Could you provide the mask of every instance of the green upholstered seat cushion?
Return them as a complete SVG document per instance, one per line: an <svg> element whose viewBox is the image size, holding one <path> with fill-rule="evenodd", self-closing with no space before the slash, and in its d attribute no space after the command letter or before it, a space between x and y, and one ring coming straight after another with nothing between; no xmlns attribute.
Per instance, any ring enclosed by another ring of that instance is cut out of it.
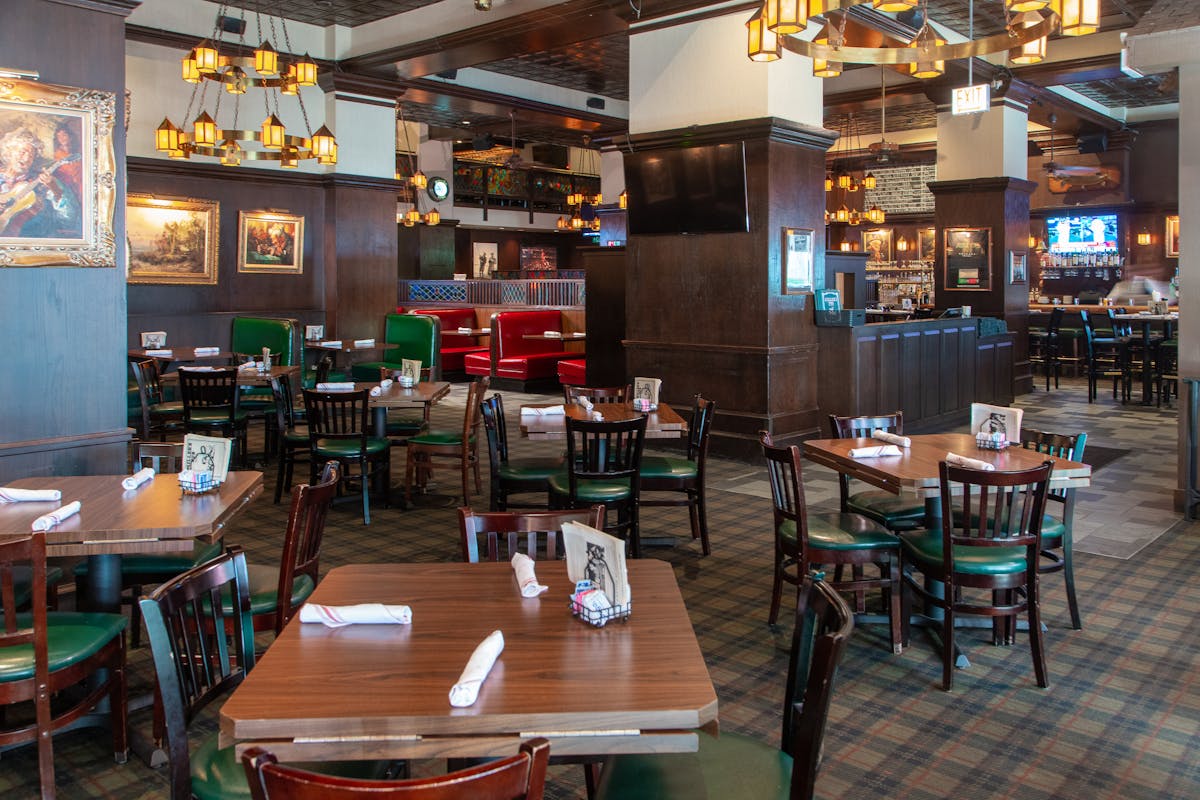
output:
<svg viewBox="0 0 1200 800"><path fill-rule="evenodd" d="M191 424L208 425L218 425L227 421L229 417L228 409L197 409L192 411L190 418ZM244 422L247 418L247 412L240 407L234 418L237 423Z"/></svg>
<svg viewBox="0 0 1200 800"><path fill-rule="evenodd" d="M106 644L125 630L128 618L120 614L67 612L49 612L47 616L48 630L47 638L50 670L56 671L80 662L100 651ZM34 675L33 648L31 644L0 648L0 683L28 679ZM19 614L18 626L27 627L33 623L30 614Z"/></svg>
<svg viewBox="0 0 1200 800"><path fill-rule="evenodd" d="M696 478L698 474L698 466L695 462L685 458L656 456L644 456L641 462L640 474L643 479L664 479L668 478L681 479Z"/></svg>
<svg viewBox="0 0 1200 800"><path fill-rule="evenodd" d="M876 523L857 514L830 513L826 514L808 514L809 545L811 549L846 551L894 547L898 544L896 537ZM795 524L789 519L780 524L779 536L794 542L796 538Z"/></svg>
<svg viewBox="0 0 1200 800"><path fill-rule="evenodd" d="M460 431L453 431L432 429L422 433L418 436L412 437L409 441L410 444L418 444L441 445L450 446L462 444L462 435Z"/></svg>
<svg viewBox="0 0 1200 800"><path fill-rule="evenodd" d="M1044 514L1042 526L1042 543L1044 547L1056 548L1062 546L1062 539L1066 532L1066 527L1063 521L1050 514ZM972 514L972 527L977 526L979 518L977 514Z"/></svg>
<svg viewBox="0 0 1200 800"><path fill-rule="evenodd" d="M695 753L615 756L606 761L597 793L598 800L727 800L733 798L753 798L757 800L788 799L790 791L792 758L775 747L740 734L723 732L718 739L701 732L699 751Z"/></svg>
<svg viewBox="0 0 1200 800"><path fill-rule="evenodd" d="M309 434L307 428L301 429L290 429L284 433L284 439L290 446L307 446L309 443Z"/></svg>
<svg viewBox="0 0 1200 800"><path fill-rule="evenodd" d="M121 574L126 581L136 577L158 577L162 579L179 574L219 556L223 549L220 542L208 543L196 542L192 553L170 553L128 554L121 557ZM88 565L86 561L76 565L73 572L77 576L86 576L88 572Z"/></svg>
<svg viewBox="0 0 1200 800"><path fill-rule="evenodd" d="M244 768L233 747L218 748L218 736L215 732L204 737L199 744L190 754L189 762L192 794L200 800L248 800L251 796ZM380 779L384 777L389 762L381 761L363 761L359 762L322 762L318 763L288 762L292 766L323 774L362 779Z"/></svg>
<svg viewBox="0 0 1200 800"><path fill-rule="evenodd" d="M318 455L331 458L345 458L356 457L360 450L360 440L356 439L351 440L331 439L321 438L316 441L316 451ZM387 439L369 437L366 441L366 454L375 454L385 451L390 447L390 443Z"/></svg>
<svg viewBox="0 0 1200 800"><path fill-rule="evenodd" d="M848 510L862 514L881 523L887 527L919 527L924 518L924 502L883 491L862 491L849 496L847 503Z"/></svg>
<svg viewBox="0 0 1200 800"><path fill-rule="evenodd" d="M580 480L577 484L577 500L589 502L603 503L620 501L629 498L631 493L631 488L628 482L619 482L595 480ZM567 473L559 471L548 478L549 491L559 495L569 495L570 485Z"/></svg>
<svg viewBox="0 0 1200 800"><path fill-rule="evenodd" d="M249 564L247 568L248 573L251 610L252 616L270 613L277 608L278 566ZM300 606L312 593L316 585L308 575L295 575L291 603L293 607ZM227 590L224 599L224 610L226 614L233 614L231 598Z"/></svg>
<svg viewBox="0 0 1200 800"><path fill-rule="evenodd" d="M149 405L149 413L153 416L178 416L183 414L183 403L180 399L179 401L166 401Z"/></svg>
<svg viewBox="0 0 1200 800"><path fill-rule="evenodd" d="M1023 572L1026 565L1026 551L1024 547L978 547L959 545L954 548L953 559L956 572L974 575L1001 575ZM940 568L942 564L942 531L921 530L900 533L901 546L907 559L916 563L920 567Z"/></svg>
<svg viewBox="0 0 1200 800"><path fill-rule="evenodd" d="M546 480L562 470L562 460L550 458L542 459L530 458L510 459L508 463L499 467L497 474L503 479L526 481L527 480Z"/></svg>

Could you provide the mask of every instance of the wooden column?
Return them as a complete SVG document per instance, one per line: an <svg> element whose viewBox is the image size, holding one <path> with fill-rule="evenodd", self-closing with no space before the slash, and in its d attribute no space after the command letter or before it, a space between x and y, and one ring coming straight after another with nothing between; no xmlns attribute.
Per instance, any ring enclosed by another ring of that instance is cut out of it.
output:
<svg viewBox="0 0 1200 800"><path fill-rule="evenodd" d="M935 298L938 309L970 305L974 315L1003 318L1014 337L1013 394L1028 393L1032 388L1032 377L1028 353L1028 283L1009 284L1008 266L1011 253L1027 254L1027 275L1029 268L1028 260L1029 212L1030 194L1037 187L1033 182L1007 177L932 182L928 185L935 198L935 224L937 232L935 270ZM945 230L949 227L985 227L991 231L991 249L988 267L989 287L987 291L947 288L945 262Z"/></svg>
<svg viewBox="0 0 1200 800"><path fill-rule="evenodd" d="M824 157L834 138L829 131L772 117L636 135L629 144L634 151L681 148L685 145L745 142L750 232L689 235L630 235L627 246L626 357L630 376L660 376L663 380L663 399L686 409L697 392L718 402L711 443L713 451L751 459L758 458L757 430L767 429L781 442L818 432L820 415L817 406L817 339L810 294L783 295L780 254L784 226L814 230L815 275L824 275Z"/></svg>
<svg viewBox="0 0 1200 800"><path fill-rule="evenodd" d="M332 174L326 178L326 211L324 241L324 282L327 335L345 339L382 337L384 315L395 311L398 288L398 251L396 229L396 184L394 180Z"/></svg>

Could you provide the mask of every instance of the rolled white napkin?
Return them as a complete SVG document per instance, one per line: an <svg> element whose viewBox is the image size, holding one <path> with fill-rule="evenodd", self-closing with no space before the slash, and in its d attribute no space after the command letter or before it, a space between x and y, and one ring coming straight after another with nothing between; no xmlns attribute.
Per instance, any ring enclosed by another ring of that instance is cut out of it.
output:
<svg viewBox="0 0 1200 800"><path fill-rule="evenodd" d="M146 467L141 469L132 475L123 479L122 483L124 490L133 490L154 478L155 474L154 470L150 467Z"/></svg>
<svg viewBox="0 0 1200 800"><path fill-rule="evenodd" d="M491 330L490 327L485 327L480 329L482 333L486 334L490 334Z"/></svg>
<svg viewBox="0 0 1200 800"><path fill-rule="evenodd" d="M378 397L382 395L383 391L381 387L377 386L373 387L369 390L369 395L372 397Z"/></svg>
<svg viewBox="0 0 1200 800"><path fill-rule="evenodd" d="M321 623L330 628L338 628L353 624L411 624L412 618L411 608L406 605L389 605L374 603L340 606L323 605L311 603L307 603L300 608L300 620L304 623Z"/></svg>
<svg viewBox="0 0 1200 800"><path fill-rule="evenodd" d="M598 411L591 411L591 419L594 421L603 421L604 419L602 412Z"/></svg>
<svg viewBox="0 0 1200 800"><path fill-rule="evenodd" d="M547 330L542 333L547 338L562 338L563 335L561 331Z"/></svg>
<svg viewBox="0 0 1200 800"><path fill-rule="evenodd" d="M343 345L341 340L327 340L320 342L320 346L325 347L335 348L339 348Z"/></svg>
<svg viewBox="0 0 1200 800"><path fill-rule="evenodd" d="M985 471L995 471L995 465L989 462L960 455L948 451L944 459L948 463L956 466Z"/></svg>
<svg viewBox="0 0 1200 800"><path fill-rule="evenodd" d="M81 505L80 501L74 501L39 517L32 523L32 531L48 531L58 524L79 512L81 509Z"/></svg>
<svg viewBox="0 0 1200 800"><path fill-rule="evenodd" d="M501 631L495 630L479 644L471 656L458 681L450 690L449 697L451 705L455 707L469 707L476 702L480 689L496 660L504 649L504 639Z"/></svg>
<svg viewBox="0 0 1200 800"><path fill-rule="evenodd" d="M383 378L379 384L379 388L385 390L391 387L394 382L392 378Z"/></svg>
<svg viewBox="0 0 1200 800"><path fill-rule="evenodd" d="M173 355L173 349L158 348L156 349L147 349L144 351L146 355L153 356L164 356L168 357Z"/></svg>
<svg viewBox="0 0 1200 800"><path fill-rule="evenodd" d="M262 362L249 361L239 365L239 370L244 371L254 371L258 369Z"/></svg>
<svg viewBox="0 0 1200 800"><path fill-rule="evenodd" d="M889 444L884 445L854 448L850 449L849 454L850 458L869 458L889 456L898 456L903 455L897 445Z"/></svg>
<svg viewBox="0 0 1200 800"><path fill-rule="evenodd" d="M0 487L0 503L23 502L54 502L61 501L61 491L56 489L26 489L7 487Z"/></svg>
<svg viewBox="0 0 1200 800"><path fill-rule="evenodd" d="M872 434L872 438L905 448L911 447L911 441L908 437L897 435L881 429L875 429Z"/></svg>
<svg viewBox="0 0 1200 800"><path fill-rule="evenodd" d="M216 368L209 366L182 366L178 369L182 371L201 372L211 372L216 371Z"/></svg>
<svg viewBox="0 0 1200 800"><path fill-rule="evenodd" d="M208 355L220 353L220 348L215 346L206 346L204 347L198 347L194 348L194 354L199 355Z"/></svg>
<svg viewBox="0 0 1200 800"><path fill-rule="evenodd" d="M371 338L367 339L353 340L354 347L359 348L373 347L375 344L375 339Z"/></svg>
<svg viewBox="0 0 1200 800"><path fill-rule="evenodd" d="M565 415L565 409L563 405L555 405L557 406L537 407L521 407L521 414L524 416L560 416Z"/></svg>
<svg viewBox="0 0 1200 800"><path fill-rule="evenodd" d="M472 332L472 328L463 326L457 327L457 332L461 334L469 334Z"/></svg>
<svg viewBox="0 0 1200 800"><path fill-rule="evenodd" d="M524 553L517 553L512 556L511 562L522 596L529 598L534 597L548 590L548 586L539 584L536 577L534 560Z"/></svg>
<svg viewBox="0 0 1200 800"><path fill-rule="evenodd" d="M318 383L316 387L317 391L349 391L353 390L355 386L353 382L326 382L322 383Z"/></svg>

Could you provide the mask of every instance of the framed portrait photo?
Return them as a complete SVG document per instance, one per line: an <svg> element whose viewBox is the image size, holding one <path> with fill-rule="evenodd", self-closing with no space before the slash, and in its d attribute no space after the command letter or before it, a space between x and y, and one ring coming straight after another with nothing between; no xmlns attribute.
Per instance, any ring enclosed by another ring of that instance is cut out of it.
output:
<svg viewBox="0 0 1200 800"><path fill-rule="evenodd" d="M782 267L783 279L782 294L802 294L814 292L814 231L810 229L783 228Z"/></svg>
<svg viewBox="0 0 1200 800"><path fill-rule="evenodd" d="M127 282L136 284L216 284L218 279L217 267L219 203L201 199L171 199L132 195L126 201L126 233L128 248Z"/></svg>
<svg viewBox="0 0 1200 800"><path fill-rule="evenodd" d="M1175 258L1179 257L1180 231L1180 219L1179 215L1170 215L1166 217L1165 230L1165 256Z"/></svg>
<svg viewBox="0 0 1200 800"><path fill-rule="evenodd" d="M257 211L240 211L239 216L239 230L238 271L246 273L303 274L303 217L279 212Z"/></svg>
<svg viewBox="0 0 1200 800"><path fill-rule="evenodd" d="M1009 284L1023 284L1027 283L1027 253L1023 252L1009 251Z"/></svg>
<svg viewBox="0 0 1200 800"><path fill-rule="evenodd" d="M0 81L0 213L0 267L43 266L81 266L112 267L116 265L116 244L113 229L116 178L112 134L116 111L115 93L12 79Z"/></svg>
<svg viewBox="0 0 1200 800"><path fill-rule="evenodd" d="M953 227L944 229L945 279L945 288L960 290L989 290L990 283L991 228L982 228Z"/></svg>
<svg viewBox="0 0 1200 800"><path fill-rule="evenodd" d="M893 229L872 229L861 231L863 251L868 254L868 262L880 263L893 261Z"/></svg>

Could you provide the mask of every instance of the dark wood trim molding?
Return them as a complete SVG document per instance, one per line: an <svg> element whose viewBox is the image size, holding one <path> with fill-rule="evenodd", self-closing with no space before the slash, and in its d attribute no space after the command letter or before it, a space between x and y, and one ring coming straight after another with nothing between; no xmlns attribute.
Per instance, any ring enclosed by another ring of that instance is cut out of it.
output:
<svg viewBox="0 0 1200 800"><path fill-rule="evenodd" d="M694 351L712 353L758 356L799 354L816 352L819 348L815 343L767 347L758 346L731 345L711 343L635 340L626 339L621 342L628 349Z"/></svg>
<svg viewBox="0 0 1200 800"><path fill-rule="evenodd" d="M929 190L935 195L991 191L1005 191L1012 190L1031 194L1038 187L1037 183L1022 179L1007 177L989 177L948 181L935 181L928 183Z"/></svg>
<svg viewBox="0 0 1200 800"><path fill-rule="evenodd" d="M357 95L344 93L334 93L334 99L340 101L378 107L395 108L395 102L381 99L374 99Z"/></svg>
<svg viewBox="0 0 1200 800"><path fill-rule="evenodd" d="M0 458L14 457L34 453L40 453L129 442L134 433L133 429L129 427L71 436L54 437L5 443L0 443Z"/></svg>
<svg viewBox="0 0 1200 800"><path fill-rule="evenodd" d="M127 41L132 41L186 51L190 50L206 36L170 31L127 22L125 26L125 37ZM225 41L221 43L223 50L241 57L252 57L255 45L241 45L235 42ZM336 62L313 57L318 66L319 73L324 73L333 69ZM292 53L277 48L279 55L288 58L298 58L301 54ZM55 2L67 2L67 0L51 0ZM70 2L71 5L77 5L82 3Z"/></svg>
<svg viewBox="0 0 1200 800"><path fill-rule="evenodd" d="M679 147L686 143L690 145L722 143L739 140L753 140L764 139L827 151L837 139L837 133L819 127L806 125L775 117L764 117L639 134L617 136L597 142L603 148L659 149Z"/></svg>
<svg viewBox="0 0 1200 800"><path fill-rule="evenodd" d="M683 24L696 22L717 17L725 16L735 13L743 13L752 12L763 5L761 3L751 0L735 5L724 5L697 10L697 13L684 16L676 16L669 19L654 19L645 23L631 22L629 32L631 36L640 33L673 27Z"/></svg>
<svg viewBox="0 0 1200 800"><path fill-rule="evenodd" d="M142 0L50 0L48 1L64 5L89 10L113 14L126 17L142 4Z"/></svg>

